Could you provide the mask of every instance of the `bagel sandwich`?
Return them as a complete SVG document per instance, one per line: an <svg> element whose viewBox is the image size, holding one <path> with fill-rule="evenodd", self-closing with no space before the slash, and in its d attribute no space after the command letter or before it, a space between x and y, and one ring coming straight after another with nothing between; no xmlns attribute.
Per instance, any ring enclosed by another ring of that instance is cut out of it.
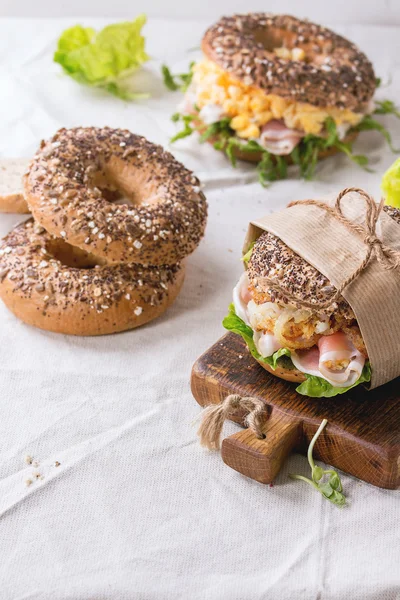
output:
<svg viewBox="0 0 400 600"><path fill-rule="evenodd" d="M308 308L287 299L284 295L284 291L302 301L320 306L329 303L329 299L335 295L336 290L328 279L274 235L264 231L243 258L247 267L233 291L233 301L223 322L226 329L242 336L253 356L263 368L280 378L298 384L296 390L301 394L313 397L333 397L371 379L371 369L365 344L352 308L342 295L325 310ZM400 224L400 209L384 206L385 212ZM276 277L279 281L279 292L271 288L270 281Z"/></svg>
<svg viewBox="0 0 400 600"><path fill-rule="evenodd" d="M286 15L270 15L263 12L222 18L207 30L202 41L203 58L190 66L190 73L178 76L178 85L164 65L164 81L171 89L185 89L185 96L178 112L171 119L183 123L184 128L171 139L175 141L198 131L201 142L208 141L228 156L234 167L237 159L256 163L262 184L287 177L287 165L296 164L303 179L311 179L319 159L341 152L364 168L368 162L367 156L353 154L352 145L360 131L377 129L391 145L390 135L383 125L373 118L373 114L396 113L396 108L391 101L374 102L373 98L378 84L371 61L353 43L330 30L319 25Z"/></svg>

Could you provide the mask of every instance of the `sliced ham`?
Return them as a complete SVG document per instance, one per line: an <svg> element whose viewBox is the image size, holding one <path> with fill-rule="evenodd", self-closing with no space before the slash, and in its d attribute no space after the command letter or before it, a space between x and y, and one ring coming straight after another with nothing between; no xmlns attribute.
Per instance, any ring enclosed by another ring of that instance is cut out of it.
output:
<svg viewBox="0 0 400 600"><path fill-rule="evenodd" d="M305 351L292 352L292 360L296 368L304 373L324 378L335 387L347 387L353 385L359 378L362 372L365 362L365 358L354 346L342 331L329 336L322 336L319 341L317 346Z"/></svg>
<svg viewBox="0 0 400 600"><path fill-rule="evenodd" d="M347 387L353 385L360 378L365 362L365 357L359 352L344 332L337 332L331 335L320 337L318 344L307 350L291 351L292 362L297 369L303 373L323 378L335 387ZM272 311L283 311L276 304L268 303L257 305L252 301L249 289L249 279L246 271L241 276L233 291L233 298L236 314L248 325L252 327L250 320L254 315L254 308L262 309L267 312ZM264 357L270 357L283 346L274 334L268 332L254 331L253 338L258 352Z"/></svg>
<svg viewBox="0 0 400 600"><path fill-rule="evenodd" d="M281 348L281 344L277 340L273 334L266 332L255 332L253 336L254 341L257 349L261 356L265 358L272 356L275 352Z"/></svg>
<svg viewBox="0 0 400 600"><path fill-rule="evenodd" d="M282 120L271 120L261 128L260 144L268 151L276 155L285 155L290 154L304 136L304 134L300 131L288 128Z"/></svg>
<svg viewBox="0 0 400 600"><path fill-rule="evenodd" d="M321 374L319 370L319 364L320 354L319 350L317 346L313 346L313 347L307 350L300 350L291 352L291 358L293 363L298 370L305 373L319 377L321 377Z"/></svg>
<svg viewBox="0 0 400 600"><path fill-rule="evenodd" d="M333 384L340 387L345 387L351 385L357 381L361 374L365 363L365 358L355 347L343 332L338 332L330 336L325 336L321 337L318 343L320 354L319 368L323 377L336 383Z"/></svg>
<svg viewBox="0 0 400 600"><path fill-rule="evenodd" d="M241 276L238 282L233 291L233 301L236 313L246 324L250 326L249 318L248 313L247 306L251 298L248 288L249 286L249 281L248 276L246 270Z"/></svg>

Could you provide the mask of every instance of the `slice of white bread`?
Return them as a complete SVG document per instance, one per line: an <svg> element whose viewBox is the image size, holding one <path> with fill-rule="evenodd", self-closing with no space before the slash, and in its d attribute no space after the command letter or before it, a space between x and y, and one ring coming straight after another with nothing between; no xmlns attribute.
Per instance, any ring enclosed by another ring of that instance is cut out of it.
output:
<svg viewBox="0 0 400 600"><path fill-rule="evenodd" d="M0 212L4 213L29 214L29 209L23 195L22 182L22 178L27 169L29 163L29 159L25 158L10 159L0 158Z"/></svg>

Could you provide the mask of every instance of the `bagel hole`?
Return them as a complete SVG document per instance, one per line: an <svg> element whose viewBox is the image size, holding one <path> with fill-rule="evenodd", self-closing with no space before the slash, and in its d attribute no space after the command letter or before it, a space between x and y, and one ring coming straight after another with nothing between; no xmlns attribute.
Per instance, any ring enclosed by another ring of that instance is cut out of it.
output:
<svg viewBox="0 0 400 600"><path fill-rule="evenodd" d="M119 205L124 205L133 206L134 204L130 198L124 194L122 190L111 188L99 188L103 198L108 202L112 204Z"/></svg>
<svg viewBox="0 0 400 600"><path fill-rule="evenodd" d="M281 59L309 63L322 64L325 60L326 54L330 47L328 42L318 40L315 42L304 43L302 44L296 43L296 33L282 29L272 30L261 28L255 30L253 34L256 42L262 45L267 52L278 55ZM296 58L290 54L294 49L303 51L301 58ZM285 55L278 52L281 49L286 49L290 52L287 57Z"/></svg>
<svg viewBox="0 0 400 600"><path fill-rule="evenodd" d="M286 47L291 47L287 45L287 40L285 40L285 32L281 30L274 30L272 31L264 28L260 28L255 30L253 34L255 41L263 46L266 51L270 52L274 52L275 48Z"/></svg>
<svg viewBox="0 0 400 600"><path fill-rule="evenodd" d="M60 239L54 239L47 242L46 247L47 252L55 259L62 263L65 266L80 269L92 269L96 267L105 264L100 258L88 253L81 249L73 246L66 242Z"/></svg>
<svg viewBox="0 0 400 600"><path fill-rule="evenodd" d="M133 206L137 206L143 204L151 204L159 202L162 197L160 176L157 172L156 166L147 164L142 167L133 167L116 156L112 156L107 164L105 173L110 187L119 191L121 198L117 204L127 204Z"/></svg>

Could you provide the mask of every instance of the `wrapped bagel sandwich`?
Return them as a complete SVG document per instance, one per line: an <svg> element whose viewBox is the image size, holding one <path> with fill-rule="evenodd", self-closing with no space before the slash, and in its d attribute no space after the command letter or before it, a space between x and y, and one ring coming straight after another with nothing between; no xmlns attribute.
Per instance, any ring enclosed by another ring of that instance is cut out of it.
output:
<svg viewBox="0 0 400 600"><path fill-rule="evenodd" d="M295 203L282 211L250 224L244 248L246 269L235 286L229 314L224 320L224 327L244 337L251 353L266 370L283 379L298 383L297 392L316 397L330 397L341 394L362 383L376 387L400 375L400 353L396 332L400 333L397 316L400 302L400 209L376 204L363 190L352 190L351 204L342 200L350 191L346 190L339 195L335 206L312 200Z"/></svg>
<svg viewBox="0 0 400 600"><path fill-rule="evenodd" d="M319 160L337 153L343 153L362 167L367 167L368 156L353 153L353 142L361 131L377 129L391 145L390 133L374 116L389 113L399 116L393 101L375 98L375 93L379 83L370 60L352 41L318 24L283 14L250 13L223 17L207 29L202 40L202 58L191 64L189 73L172 76L167 66L163 66L164 80L169 89L185 91L185 96L173 119L184 126L172 140L187 137L196 131L200 133L199 142L210 141L217 150L224 152L235 167L237 159L256 163L260 181L265 186L271 181L287 177L288 165L297 165L301 177L308 179L312 177Z"/></svg>

